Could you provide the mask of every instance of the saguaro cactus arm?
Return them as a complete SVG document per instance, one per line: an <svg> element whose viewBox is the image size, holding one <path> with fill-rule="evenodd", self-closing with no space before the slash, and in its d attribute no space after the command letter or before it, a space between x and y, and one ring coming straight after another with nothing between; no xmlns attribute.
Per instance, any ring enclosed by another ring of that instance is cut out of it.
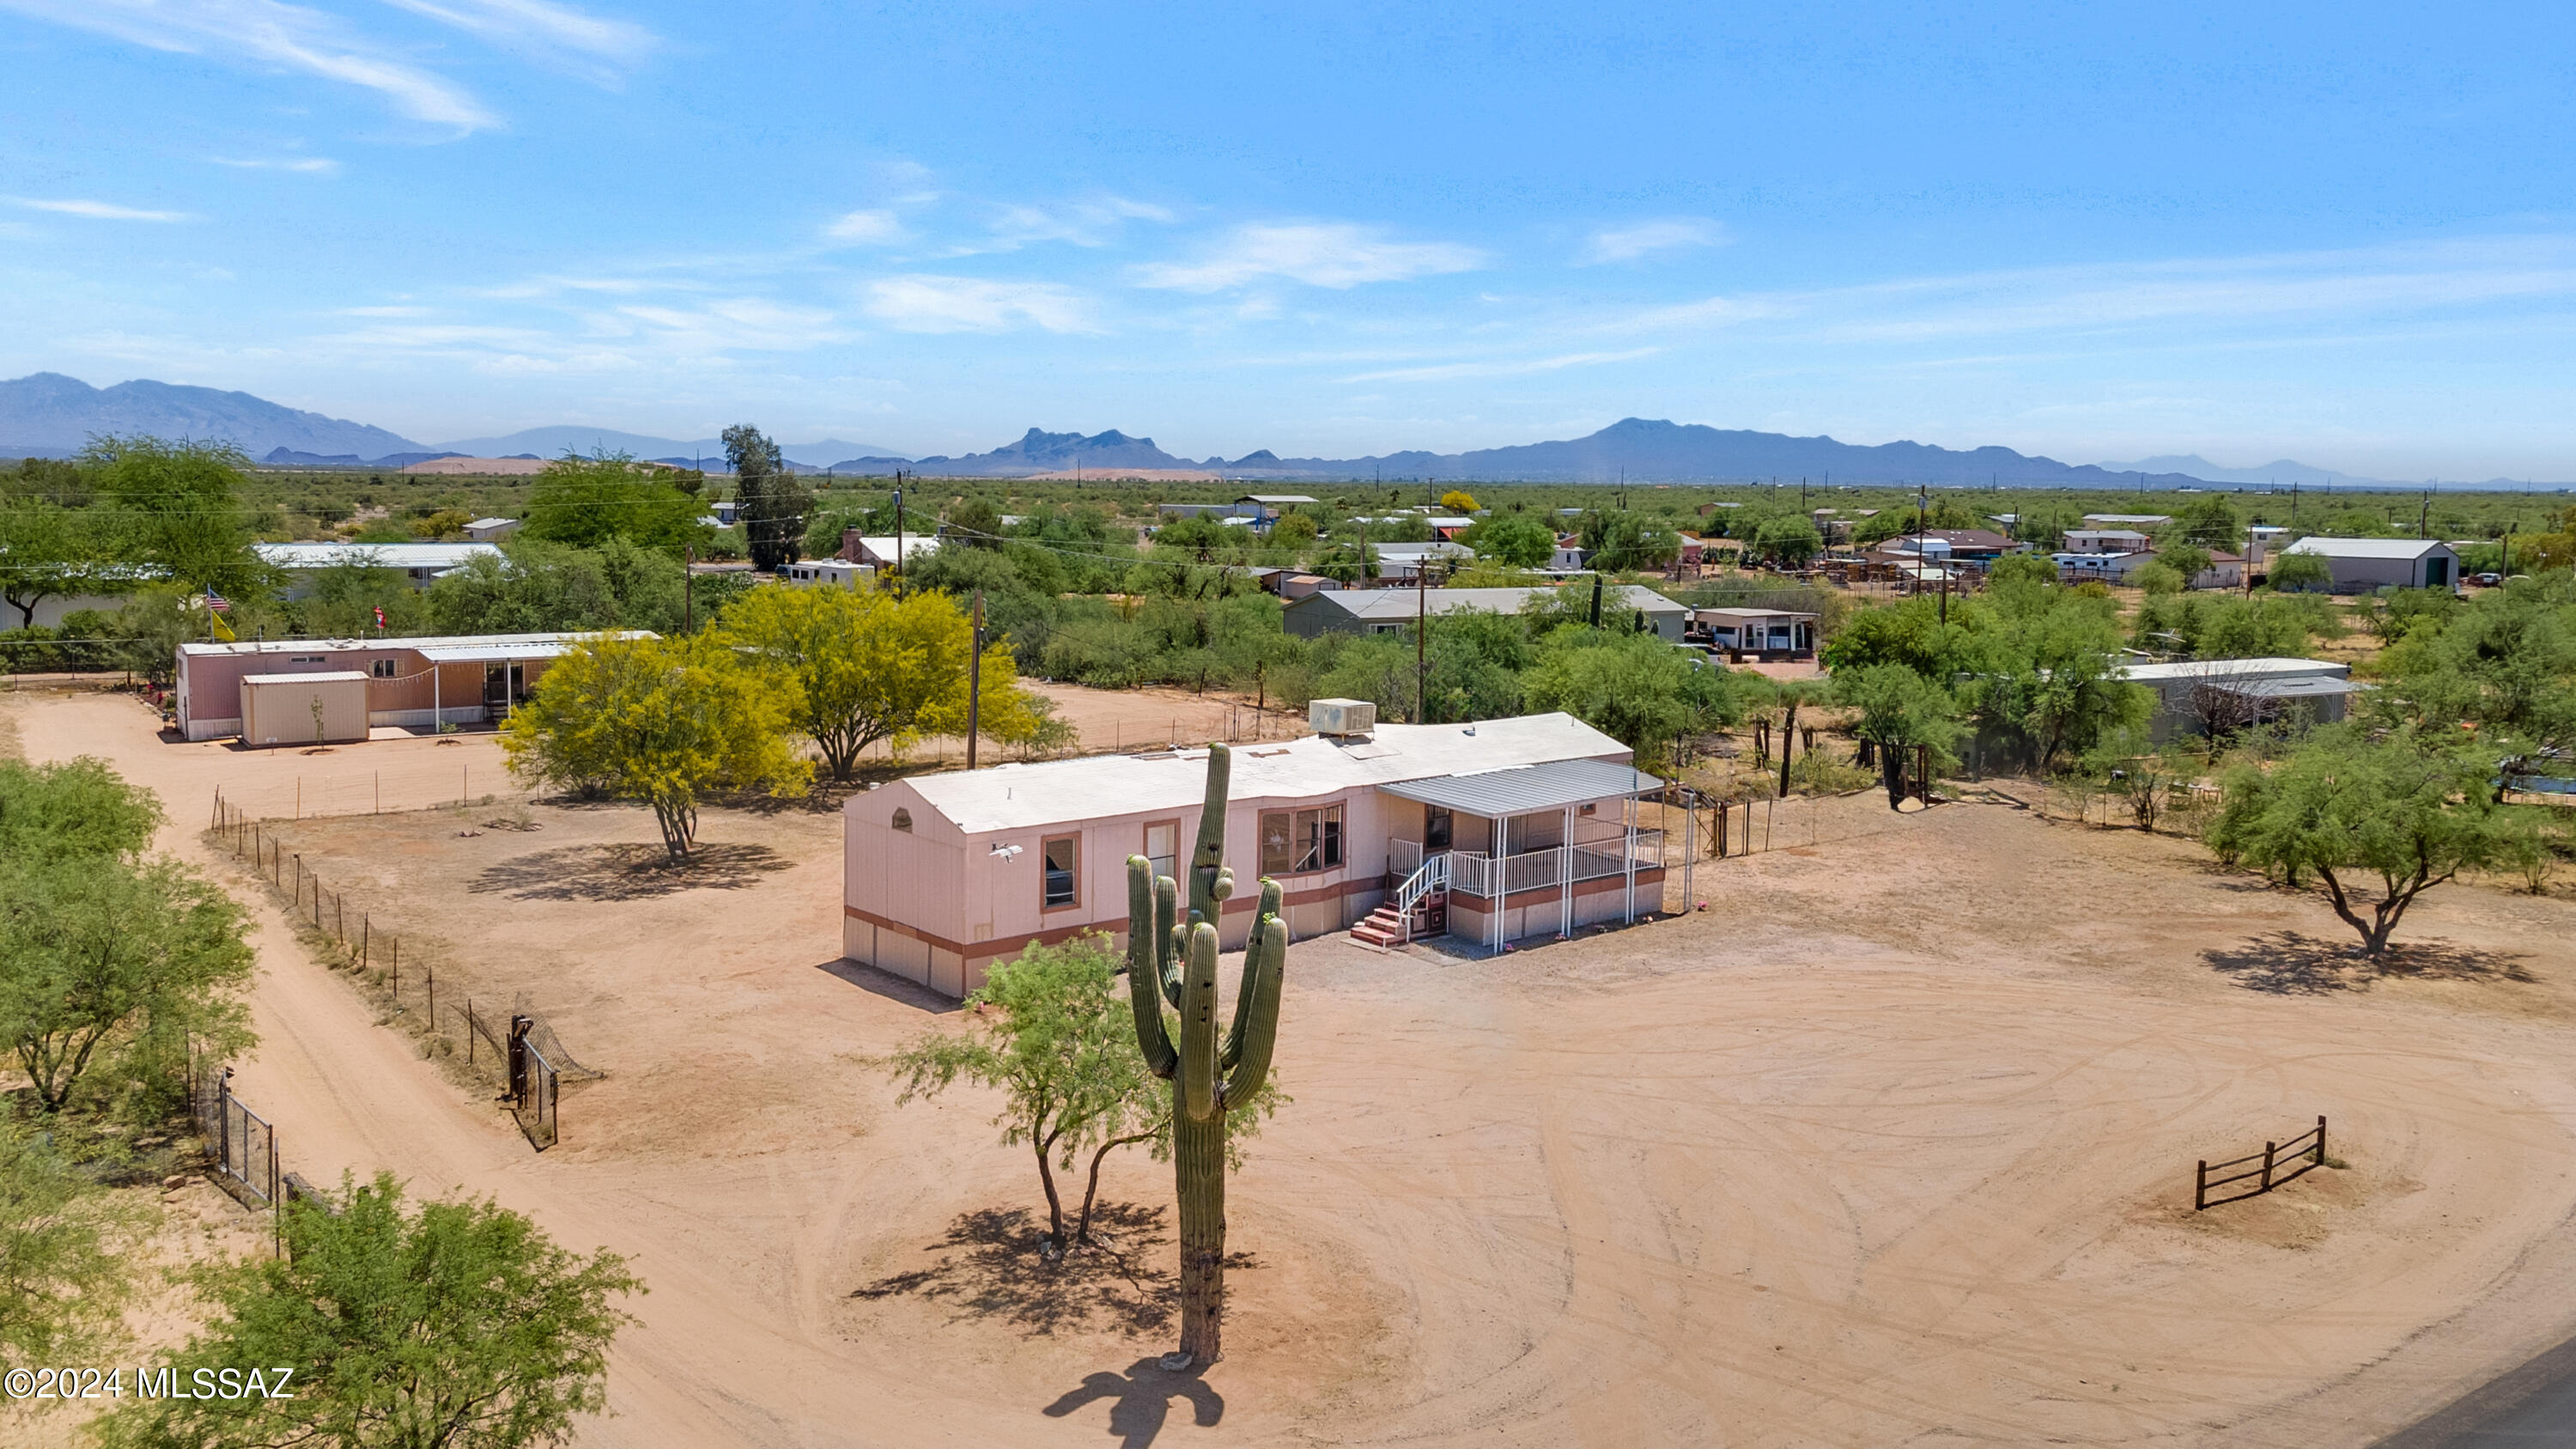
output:
<svg viewBox="0 0 2576 1449"><path fill-rule="evenodd" d="M1176 1009L1180 1006L1181 953L1185 940L1178 914L1178 887L1169 876L1156 879L1153 929L1155 934L1157 967L1156 981L1165 1000Z"/></svg>
<svg viewBox="0 0 2576 1449"><path fill-rule="evenodd" d="M1178 1058L1168 1038L1163 1017L1163 945L1169 934L1169 881L1157 882L1147 857L1131 856L1128 862L1129 890L1129 939L1126 956L1132 1007L1140 1050L1149 1069L1160 1079L1172 1078ZM1163 897L1158 910L1158 893Z"/></svg>
<svg viewBox="0 0 2576 1449"><path fill-rule="evenodd" d="M1234 1014L1220 1057L1220 1068L1231 1072L1241 1057L1247 1022L1251 1018L1264 942L1270 934L1278 934L1283 953L1287 935L1282 917L1283 889L1277 881L1265 877L1262 881L1261 899L1247 944Z"/></svg>
<svg viewBox="0 0 2576 1449"><path fill-rule="evenodd" d="M1288 933L1283 920L1268 914L1256 926L1256 937L1247 950L1245 986L1237 1004L1236 1018L1228 1053L1230 1073L1222 1087L1219 1111L1228 1111L1247 1105L1262 1089L1272 1060L1281 995ZM1278 888L1274 883L1265 888L1265 905Z"/></svg>
<svg viewBox="0 0 2576 1449"><path fill-rule="evenodd" d="M1205 1122L1221 1114L1216 1022L1218 938L1215 926L1203 921L1192 926L1184 974L1180 1020L1179 1107L1190 1119Z"/></svg>
<svg viewBox="0 0 2576 1449"><path fill-rule="evenodd" d="M1220 922L1221 901L1231 892L1231 882L1222 862L1229 796L1230 751L1224 744L1211 744L1204 797L1188 878L1189 907L1197 918L1215 924Z"/></svg>

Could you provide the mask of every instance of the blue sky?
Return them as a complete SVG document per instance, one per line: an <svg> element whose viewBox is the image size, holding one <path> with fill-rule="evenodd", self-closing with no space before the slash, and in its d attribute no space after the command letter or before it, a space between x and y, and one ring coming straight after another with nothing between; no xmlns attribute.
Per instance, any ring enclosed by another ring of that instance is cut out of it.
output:
<svg viewBox="0 0 2576 1449"><path fill-rule="evenodd" d="M835 435L919 453L987 448L1029 427L1146 432L1178 454L1456 449L1576 435L1629 414L1878 442L1999 443L2085 462L2191 450L2239 466L2283 456L2388 477L2576 476L2576 208L2576 13L2564 6L1488 6L675 5L527 0L0 0L0 369L230 386L434 441L562 421L687 437L749 419L790 440Z"/></svg>

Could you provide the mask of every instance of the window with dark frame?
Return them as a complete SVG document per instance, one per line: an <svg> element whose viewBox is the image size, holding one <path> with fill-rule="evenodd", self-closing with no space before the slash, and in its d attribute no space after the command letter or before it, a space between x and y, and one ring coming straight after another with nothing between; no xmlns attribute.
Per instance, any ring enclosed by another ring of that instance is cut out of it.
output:
<svg viewBox="0 0 2576 1449"><path fill-rule="evenodd" d="M1041 848L1042 909L1055 909L1078 904L1078 837L1066 836L1046 839Z"/></svg>
<svg viewBox="0 0 2576 1449"><path fill-rule="evenodd" d="M1178 821L1151 822L1144 827L1144 848L1142 852L1149 860L1153 874L1158 877L1172 877L1177 880L1175 868Z"/></svg>
<svg viewBox="0 0 2576 1449"><path fill-rule="evenodd" d="M1338 869L1344 862L1344 808L1338 804L1304 810L1265 812L1260 818L1261 873L1272 876Z"/></svg>
<svg viewBox="0 0 2576 1449"><path fill-rule="evenodd" d="M370 671L372 677L390 679L395 677L396 661L389 659L380 659L371 662Z"/></svg>

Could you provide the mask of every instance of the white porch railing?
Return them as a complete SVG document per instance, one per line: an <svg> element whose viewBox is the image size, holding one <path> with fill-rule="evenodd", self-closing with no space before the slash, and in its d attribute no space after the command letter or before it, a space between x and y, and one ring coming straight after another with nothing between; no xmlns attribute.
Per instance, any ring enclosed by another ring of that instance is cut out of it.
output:
<svg viewBox="0 0 2576 1449"><path fill-rule="evenodd" d="M1389 872L1401 878L1409 878L1422 867L1424 861L1423 846L1421 842L1398 839L1389 839Z"/></svg>
<svg viewBox="0 0 2576 1449"><path fill-rule="evenodd" d="M1406 941L1410 940L1414 913L1429 894L1446 891L1449 887L1449 854L1436 854L1423 863L1402 882L1396 893L1395 908L1403 924Z"/></svg>
<svg viewBox="0 0 2576 1449"><path fill-rule="evenodd" d="M1453 851L1432 859L1447 861L1448 888L1458 894L1488 899L1502 893L1516 894L1563 884L1626 875L1632 859L1637 870L1661 868L1663 831L1640 831L1635 834L1633 851L1626 849L1624 837L1553 847L1497 858L1482 853Z"/></svg>

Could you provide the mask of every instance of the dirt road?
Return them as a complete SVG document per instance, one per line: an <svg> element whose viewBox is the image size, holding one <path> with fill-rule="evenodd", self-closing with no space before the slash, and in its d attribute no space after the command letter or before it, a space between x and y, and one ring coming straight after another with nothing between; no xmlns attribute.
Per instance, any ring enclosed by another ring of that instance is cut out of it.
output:
<svg viewBox="0 0 2576 1449"><path fill-rule="evenodd" d="M536 807L541 832L464 835L449 814L334 818L290 827L306 860L406 931L440 942L480 991L531 991L602 1080L565 1096L565 1146L533 1156L497 1112L444 1082L261 910L260 1052L238 1079L308 1175L391 1165L424 1188L491 1192L571 1245L627 1251L654 1289L615 1356L612 1418L583 1435L601 1445L1013 1444L1362 1442L1448 1445L2365 1444L2576 1330L2576 973L2572 903L2446 887L2408 920L2419 949L2378 970L2348 961L2324 906L2218 872L2183 842L2067 826L1993 804L1891 818L1871 836L1700 866L1709 912L1488 961L1377 954L1327 939L1294 948L1280 1064L1293 1103L1257 1139L1230 1206L1241 1250L1227 1360L1198 1381L1159 1377L1145 1361L1167 1343L1167 1169L1133 1156L1107 1174L1118 1252L1043 1271L1027 1252L1028 1157L992 1143L991 1101L972 1095L901 1107L863 1059L955 1018L885 977L833 968L840 846L832 816L709 814L705 833L735 866L676 883L630 864L653 827L632 811ZM102 752L168 799L183 856L216 781L271 792L288 763L160 743L123 700L33 700L14 715L31 757ZM2190 1165L2298 1132L2322 1112L2345 1166L2220 1213L2189 1210ZM462 747L367 745L369 762L428 789Z"/></svg>

